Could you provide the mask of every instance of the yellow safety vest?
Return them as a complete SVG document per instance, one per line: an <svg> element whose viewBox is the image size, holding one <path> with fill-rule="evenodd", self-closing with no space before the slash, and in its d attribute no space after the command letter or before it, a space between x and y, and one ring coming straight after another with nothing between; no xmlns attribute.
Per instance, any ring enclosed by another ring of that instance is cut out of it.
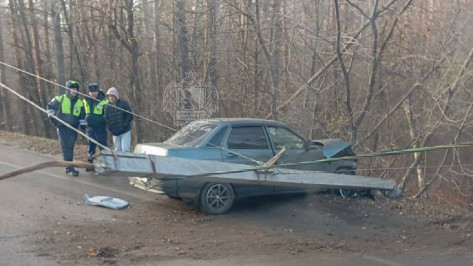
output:
<svg viewBox="0 0 473 266"><path fill-rule="evenodd" d="M56 96L55 99L60 102L61 102L61 112L64 114L70 114L71 106L71 101L68 96L62 95L60 96ZM73 108L73 115L79 117L80 115L81 109L83 106L83 102L79 100L77 100Z"/></svg>
<svg viewBox="0 0 473 266"><path fill-rule="evenodd" d="M101 101L94 107L93 114L102 115L104 110L104 106L109 102L108 99L104 99ZM85 98L84 101L83 99L86 114L90 114L90 106L87 102Z"/></svg>

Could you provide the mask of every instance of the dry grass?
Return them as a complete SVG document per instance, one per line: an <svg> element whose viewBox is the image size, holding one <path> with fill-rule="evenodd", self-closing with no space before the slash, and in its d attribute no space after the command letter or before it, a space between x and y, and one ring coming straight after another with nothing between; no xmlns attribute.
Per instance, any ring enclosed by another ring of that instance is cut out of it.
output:
<svg viewBox="0 0 473 266"><path fill-rule="evenodd" d="M2 144L9 145L23 149L34 151L39 153L52 155L56 157L61 158L61 152L58 139L48 139L40 137L24 135L24 134L10 132L4 131L0 131L0 137L2 140ZM79 136L74 149L74 160L87 161L87 151L88 147L86 141Z"/></svg>

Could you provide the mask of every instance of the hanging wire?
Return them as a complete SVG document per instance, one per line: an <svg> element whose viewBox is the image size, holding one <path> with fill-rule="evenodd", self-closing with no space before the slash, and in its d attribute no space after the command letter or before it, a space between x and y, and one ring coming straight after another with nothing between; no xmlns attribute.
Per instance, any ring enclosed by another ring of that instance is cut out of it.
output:
<svg viewBox="0 0 473 266"><path fill-rule="evenodd" d="M9 67L18 71L40 79L46 82L65 89L70 90L72 89L66 87L65 86L52 81L41 77L37 75L21 69L1 61L0 60L0 64ZM107 105L112 106L112 107L125 112L131 114L147 121L158 125L174 131L175 132L179 131L176 129L163 124L155 121L146 117L140 115L121 108L116 106L112 104L107 103ZM83 93L82 93L78 91L77 93L82 96L90 98L87 94ZM100 100L91 98L92 99L96 101Z"/></svg>
<svg viewBox="0 0 473 266"><path fill-rule="evenodd" d="M111 151L109 148L101 144L95 140L91 138L79 130L73 127L66 122L57 117L56 115L48 114L47 110L39 106L30 100L19 94L4 84L0 82L0 86L6 89L11 92L17 96L21 99L32 105L38 109L42 112L47 114L47 115L52 117L56 119L63 124L72 130L73 130L90 141L98 145L102 148Z"/></svg>
<svg viewBox="0 0 473 266"><path fill-rule="evenodd" d="M350 160L374 157L397 155L418 152L424 152L436 150L454 148L471 147L473 146L473 142L468 142L466 143L443 145L414 148L410 149L396 150L351 156L347 156L339 157L293 163L287 163L270 166L264 166L264 163L237 153L220 146L212 144L214 146L242 157L258 164L259 166L243 171L254 170L265 170L276 167L295 166L311 164L316 164L346 160ZM1 64L21 72L38 78L42 80L60 87L71 90L64 86L36 75L0 61ZM113 107L136 116L145 120L167 128L176 131L177 130L142 116L115 106L114 105L108 104ZM40 107L33 102L27 99L2 83L0 85L24 100L47 114L46 110ZM104 147L78 130L73 128L66 123L55 116L52 116L59 121L77 132L88 139L102 147ZM78 92L81 95L89 97L88 95ZM242 172L242 170L238 170L230 172ZM107 150L111 150L109 148L105 147Z"/></svg>
<svg viewBox="0 0 473 266"><path fill-rule="evenodd" d="M46 79L34 74L11 65L4 62L0 61L0 64L9 67L18 71L38 78L53 85L61 87L68 90L72 90L71 89L50 80ZM178 131L178 130L160 123L150 119L129 111L108 103L107 105L130 114L161 126L174 131L174 132ZM264 165L264 162L262 162L230 150L224 147L215 144L209 143L210 145L239 156L240 157L246 159L259 165ZM19 94L13 91L12 89L8 88L8 90L12 92L19 97L23 99L37 107L44 112L43 109ZM76 91L80 95L90 98L90 97L86 94ZM62 120L58 119L61 123L65 123ZM96 101L99 102L98 99L91 98ZM1 85L7 88L5 84ZM92 142L97 143L94 139ZM92 140L88 136L87 139ZM85 135L81 132L80 133L81 135ZM111 150L108 147L107 150ZM73 128L68 125L68 127ZM78 132L78 130L74 130ZM99 144L101 147L103 146ZM55 117L57 116L52 116Z"/></svg>
<svg viewBox="0 0 473 266"><path fill-rule="evenodd" d="M418 167L378 167L374 168L357 168L356 171L367 171L386 170L400 170L415 169ZM473 165L466 165L460 164L458 165L438 166L424 166L421 168L428 169L447 168L456 168L469 167L473 168Z"/></svg>

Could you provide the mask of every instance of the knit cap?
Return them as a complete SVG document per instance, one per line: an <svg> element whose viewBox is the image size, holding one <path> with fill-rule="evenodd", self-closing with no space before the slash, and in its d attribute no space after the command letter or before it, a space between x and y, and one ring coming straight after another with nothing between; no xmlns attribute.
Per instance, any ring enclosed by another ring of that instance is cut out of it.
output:
<svg viewBox="0 0 473 266"><path fill-rule="evenodd" d="M119 95L118 91L115 87L111 87L107 92L107 95L113 95L118 99L119 99Z"/></svg>

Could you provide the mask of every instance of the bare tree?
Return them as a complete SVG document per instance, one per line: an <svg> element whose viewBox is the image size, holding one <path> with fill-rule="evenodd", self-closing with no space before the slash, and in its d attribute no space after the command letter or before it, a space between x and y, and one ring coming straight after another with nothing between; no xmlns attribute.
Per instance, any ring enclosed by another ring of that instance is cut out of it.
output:
<svg viewBox="0 0 473 266"><path fill-rule="evenodd" d="M181 69L181 77L183 80L190 71L189 55L188 40L188 34L185 13L186 15L185 6L185 0L177 0L176 5L177 10L176 11L176 18L178 30L178 44Z"/></svg>
<svg viewBox="0 0 473 266"><path fill-rule="evenodd" d="M28 0L28 8L30 16L31 21L32 39L33 40L32 45L32 54L35 73L36 90L40 92L35 94L40 96L37 100L41 106L45 106L48 101L48 97L45 89L40 78L44 73L42 70L44 67L41 61L41 53L39 45L39 34L36 19L35 8L32 0ZM49 138L51 137L51 132L48 120L46 116L41 116L41 120L43 124L43 131L46 137Z"/></svg>
<svg viewBox="0 0 473 266"><path fill-rule="evenodd" d="M121 5L116 6L116 8L112 10L108 26L117 39L128 52L131 62L129 76L129 88L131 88L131 94L135 103L134 110L139 113L142 110L143 94L140 82L139 71L139 61L140 51L138 42L135 36L134 25L134 15L133 10L134 0L123 0ZM143 131L141 127L141 122L138 118L135 122L136 128L136 142L141 142ZM121 25L126 25L126 28L122 28Z"/></svg>
<svg viewBox="0 0 473 266"><path fill-rule="evenodd" d="M69 69L68 73L69 79L73 79L77 80L75 70L74 72L75 63L77 60L77 65L80 78L81 81L85 80L85 70L83 66L81 57L76 44L74 34L74 25L71 20L71 16L74 17L75 5L66 5L65 0L59 0L62 8L63 14L63 18L65 22L66 26L65 32L67 33L69 40L69 52L70 54L69 58L70 62L68 67ZM73 10L71 12L67 12L68 8Z"/></svg>
<svg viewBox="0 0 473 266"><path fill-rule="evenodd" d="M261 20L260 2L256 0L254 6L254 14L246 12L236 5L231 2L226 2L231 6L238 10L242 14L248 18L255 31L256 37L259 43L269 69L269 75L271 82L272 99L271 104L271 117L274 119L278 119L278 108L280 88L279 87L279 71L280 61L279 54L281 43L281 27L280 23L281 19L280 8L281 4L281 0L273 1L269 8L270 10L269 15L271 27L271 33L269 41L264 36ZM268 45L269 42L272 45Z"/></svg>
<svg viewBox="0 0 473 266"><path fill-rule="evenodd" d="M65 76L65 67L64 56L63 39L61 29L61 19L60 12L56 11L56 3L58 1L53 1L53 5L51 9L52 19L54 23L54 31L55 49L56 61L57 69L56 69L58 76L58 83L62 85L66 83Z"/></svg>
<svg viewBox="0 0 473 266"><path fill-rule="evenodd" d="M205 75L207 80L211 82L214 87L217 87L218 80L217 59L217 45L218 47L217 40L217 6L218 0L207 0L208 12L208 26L207 24L209 38L208 39L209 44L210 48L209 55L207 71L208 69L208 75Z"/></svg>
<svg viewBox="0 0 473 266"><path fill-rule="evenodd" d="M18 24L17 15L17 9L15 8L15 4L13 0L9 0L9 5L11 24L10 32L14 48L14 50L16 65L19 69L23 69L24 63L20 60L23 58L22 53L20 47L20 43L16 28ZM29 106L25 103L21 102L22 118L23 123L22 128L24 133L28 135L32 133L31 130L31 126L28 119L30 117L32 117L31 106ZM18 75L20 91L23 95L28 95L28 92L26 88L26 76L22 72L18 71Z"/></svg>
<svg viewBox="0 0 473 266"><path fill-rule="evenodd" d="M12 129L12 116L11 112L9 99L7 98L8 96L3 88L0 88L0 102L1 106L2 114L0 117L0 127L4 127L9 131L13 130ZM6 84L6 78L5 67L4 65L0 65L0 79L1 83ZM4 52L4 47L2 44L0 47L0 62L4 62L5 61ZM3 21L4 20L0 19L0 43L4 44L2 29Z"/></svg>

